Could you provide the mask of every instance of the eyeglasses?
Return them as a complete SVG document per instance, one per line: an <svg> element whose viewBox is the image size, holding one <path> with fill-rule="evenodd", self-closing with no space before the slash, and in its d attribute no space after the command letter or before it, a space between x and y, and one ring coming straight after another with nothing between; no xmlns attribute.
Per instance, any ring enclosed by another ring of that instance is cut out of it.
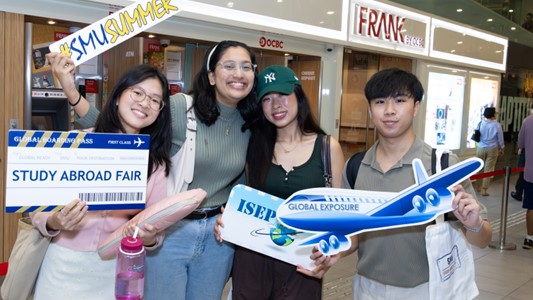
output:
<svg viewBox="0 0 533 300"><path fill-rule="evenodd" d="M130 98L134 101L138 103L141 103L147 99L150 101L148 101L150 109L157 111L160 111L165 107L165 103L160 99L151 97L147 95L145 91L138 87L130 87Z"/></svg>
<svg viewBox="0 0 533 300"><path fill-rule="evenodd" d="M225 62L220 62L216 65L220 65L224 71L231 73L234 73L239 67L242 72L255 72L257 65L255 64L249 63L249 62L238 65L234 62L232 61L229 61Z"/></svg>

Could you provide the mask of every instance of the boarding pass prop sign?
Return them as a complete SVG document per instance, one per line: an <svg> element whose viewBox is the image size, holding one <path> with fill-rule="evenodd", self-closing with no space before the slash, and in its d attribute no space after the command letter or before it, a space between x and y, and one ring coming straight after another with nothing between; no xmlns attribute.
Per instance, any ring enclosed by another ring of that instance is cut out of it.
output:
<svg viewBox="0 0 533 300"><path fill-rule="evenodd" d="M49 48L51 52L58 52L70 56L74 61L77 66L136 35L168 18L180 11L177 4L178 0L139 0L134 3L80 30L50 45Z"/></svg>
<svg viewBox="0 0 533 300"><path fill-rule="evenodd" d="M149 135L119 134L17 130L10 130L8 134L8 143L6 185L6 213L16 213L38 211L55 211L77 198L88 203L89 210L144 209L146 198L147 171L150 139Z"/></svg>
<svg viewBox="0 0 533 300"><path fill-rule="evenodd" d="M416 183L398 193L373 192L369 191L328 188L314 188L299 191L284 200L246 186L238 185L231 192L222 220L224 224L221 235L225 240L295 265L301 265L312 270L315 266L309 258L312 247L316 245L325 254L332 255L348 249L351 244L350 236L363 232L418 225L432 221L439 215L453 210L452 203L454 195L449 189L467 179L482 168L484 162L477 158L470 158L428 178L420 159L413 160L413 170Z"/></svg>

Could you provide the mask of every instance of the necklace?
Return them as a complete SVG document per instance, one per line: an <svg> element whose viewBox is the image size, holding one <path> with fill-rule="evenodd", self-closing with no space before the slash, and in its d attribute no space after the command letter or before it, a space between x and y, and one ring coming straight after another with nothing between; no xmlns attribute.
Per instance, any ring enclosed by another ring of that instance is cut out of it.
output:
<svg viewBox="0 0 533 300"><path fill-rule="evenodd" d="M301 144L297 142L293 147L288 149L283 146L284 145L278 142L277 144L281 147L284 153L289 153L295 150L295 149Z"/></svg>
<svg viewBox="0 0 533 300"><path fill-rule="evenodd" d="M225 122L225 127L224 132L225 136L229 136L233 125L235 122L237 118L237 111L236 111L231 114L224 117L221 117L221 120Z"/></svg>

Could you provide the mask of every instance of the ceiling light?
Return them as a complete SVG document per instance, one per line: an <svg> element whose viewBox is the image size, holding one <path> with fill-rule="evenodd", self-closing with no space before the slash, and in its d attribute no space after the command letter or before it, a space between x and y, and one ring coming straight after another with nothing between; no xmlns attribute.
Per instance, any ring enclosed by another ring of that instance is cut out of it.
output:
<svg viewBox="0 0 533 300"><path fill-rule="evenodd" d="M50 25L52 25L56 24L56 21L52 20L48 20L50 21L46 22Z"/></svg>
<svg viewBox="0 0 533 300"><path fill-rule="evenodd" d="M516 27L511 27L510 29L514 31L515 29L516 31Z"/></svg>
<svg viewBox="0 0 533 300"><path fill-rule="evenodd" d="M282 3L284 1L282 0L277 0L277 3Z"/></svg>
<svg viewBox="0 0 533 300"><path fill-rule="evenodd" d="M328 16L329 15L332 15L336 12L332 11L327 11Z"/></svg>
<svg viewBox="0 0 533 300"><path fill-rule="evenodd" d="M494 52L498 53L502 53L502 50L497 50Z"/></svg>
<svg viewBox="0 0 533 300"><path fill-rule="evenodd" d="M227 5L227 7L232 8L234 6L234 2L228 2Z"/></svg>
<svg viewBox="0 0 533 300"><path fill-rule="evenodd" d="M458 41L457 44L461 45L462 43L463 45L463 41Z"/></svg>
<svg viewBox="0 0 533 300"><path fill-rule="evenodd" d="M514 10L512 9L510 9L509 12L510 13L514 12Z"/></svg>
<svg viewBox="0 0 533 300"><path fill-rule="evenodd" d="M325 22L324 21L320 21L319 24L324 24Z"/></svg>
<svg viewBox="0 0 533 300"><path fill-rule="evenodd" d="M454 53L457 51L454 49L449 52Z"/></svg>
<svg viewBox="0 0 533 300"><path fill-rule="evenodd" d="M149 33L148 38L155 38L155 35L154 34L150 34Z"/></svg>
<svg viewBox="0 0 533 300"><path fill-rule="evenodd" d="M463 9L460 8L455 11L459 12L463 12Z"/></svg>
<svg viewBox="0 0 533 300"><path fill-rule="evenodd" d="M494 20L490 18L486 20L488 21L486 22L492 22Z"/></svg>
<svg viewBox="0 0 533 300"><path fill-rule="evenodd" d="M285 53L284 56L290 56L290 53ZM278 1L279 1L280 0L278 0Z"/></svg>

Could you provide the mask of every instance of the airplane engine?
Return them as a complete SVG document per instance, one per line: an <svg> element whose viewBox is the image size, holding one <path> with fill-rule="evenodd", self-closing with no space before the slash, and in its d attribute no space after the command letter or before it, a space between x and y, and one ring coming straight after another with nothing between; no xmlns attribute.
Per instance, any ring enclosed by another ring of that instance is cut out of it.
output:
<svg viewBox="0 0 533 300"><path fill-rule="evenodd" d="M415 208L420 212L424 212L426 209L427 205L426 203L422 197L418 195L415 195L413 198L412 203L414 208Z"/></svg>
<svg viewBox="0 0 533 300"><path fill-rule="evenodd" d="M347 249L348 247L348 241L346 237L342 235L339 239L336 235L331 235L327 241L323 239L318 243L319 248L321 252L327 255L332 255L340 252Z"/></svg>
<svg viewBox="0 0 533 300"><path fill-rule="evenodd" d="M432 188L430 188L426 191L425 196L427 201L433 206L438 206L440 202L440 197L436 190Z"/></svg>

